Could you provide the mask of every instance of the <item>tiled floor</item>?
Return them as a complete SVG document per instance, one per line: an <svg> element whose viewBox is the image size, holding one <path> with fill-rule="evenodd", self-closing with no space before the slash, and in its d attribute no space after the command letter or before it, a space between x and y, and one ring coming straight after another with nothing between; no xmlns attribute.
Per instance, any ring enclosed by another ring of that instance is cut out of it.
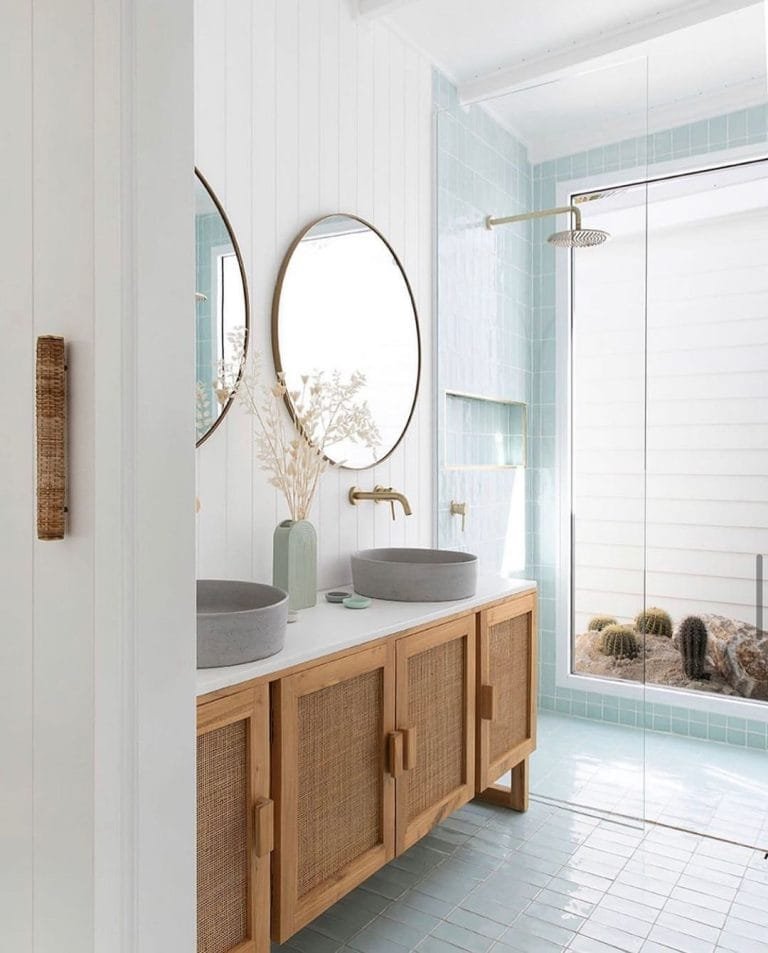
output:
<svg viewBox="0 0 768 953"><path fill-rule="evenodd" d="M419 953L555 953L566 950L575 953L766 953L768 949L768 863L760 852L650 825L643 831L536 801L524 815L474 801L277 950L305 953L404 953L418 949Z"/></svg>
<svg viewBox="0 0 768 953"><path fill-rule="evenodd" d="M304 953L408 953L488 953L617 953L768 953L768 769L768 755L761 752L541 712L539 722L539 748L532 760L532 793L540 798L525 816L474 801L277 950ZM600 818L606 811L619 813L740 842L739 846L660 826ZM577 809L567 809L551 801L566 802Z"/></svg>
<svg viewBox="0 0 768 953"><path fill-rule="evenodd" d="M531 790L535 795L598 811L616 812L768 850L768 755L765 751L734 747L729 745L541 712L539 716L539 746L531 761Z"/></svg>

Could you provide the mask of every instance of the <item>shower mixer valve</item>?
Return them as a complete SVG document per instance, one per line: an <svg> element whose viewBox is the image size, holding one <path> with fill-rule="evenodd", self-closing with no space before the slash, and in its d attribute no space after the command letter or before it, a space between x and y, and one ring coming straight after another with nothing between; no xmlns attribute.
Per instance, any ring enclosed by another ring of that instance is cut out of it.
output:
<svg viewBox="0 0 768 953"><path fill-rule="evenodd" d="M466 502L451 501L450 506L450 513L453 517L457 515L461 516L461 531L465 532L465 525L468 507Z"/></svg>

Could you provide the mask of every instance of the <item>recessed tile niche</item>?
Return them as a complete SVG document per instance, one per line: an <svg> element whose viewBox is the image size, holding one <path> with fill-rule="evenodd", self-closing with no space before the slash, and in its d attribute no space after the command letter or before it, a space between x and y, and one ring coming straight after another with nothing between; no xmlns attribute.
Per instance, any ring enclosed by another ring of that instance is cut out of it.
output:
<svg viewBox="0 0 768 953"><path fill-rule="evenodd" d="M526 467L527 408L524 403L496 400L478 396L447 391L445 395L446 406L445 421L446 431L445 435L446 469L494 469Z"/></svg>

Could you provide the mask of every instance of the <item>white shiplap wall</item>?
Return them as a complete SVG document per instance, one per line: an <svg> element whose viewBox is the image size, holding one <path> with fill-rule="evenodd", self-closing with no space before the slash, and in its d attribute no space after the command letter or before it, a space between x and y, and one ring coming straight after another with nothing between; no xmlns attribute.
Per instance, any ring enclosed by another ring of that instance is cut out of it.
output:
<svg viewBox="0 0 768 953"><path fill-rule="evenodd" d="M0 113L3 117L0 330L7 396L0 407L0 605L0 671L6 674L0 718L3 757L0 791L0 949L39 953L78 951L193 950L195 943L194 810L195 641L193 428L186 396L193 385L194 344L189 333L192 305L187 295L194 273L192 192L185 174L192 161L192 11L186 0L73 0L63 3L4 0L0 17ZM47 334L64 335L68 346L68 533L62 541L37 541L35 534L35 337Z"/></svg>
<svg viewBox="0 0 768 953"><path fill-rule="evenodd" d="M647 386L644 365L645 236L642 230L604 246L601 260L583 255L578 267L574 349L574 511L576 515L575 592L578 632L593 613L604 612L631 618L643 605L644 572L647 604L664 606L677 619L690 613L711 612L755 622L755 556L768 550L768 225L766 209L668 227L655 227L654 206L649 207L647 275ZM647 394L647 438L645 432L643 400ZM645 439L647 483L644 488L643 465Z"/></svg>
<svg viewBox="0 0 768 953"><path fill-rule="evenodd" d="M278 266L294 234L311 218L340 210L352 212L372 221L391 240L412 282L421 321L423 365L419 403L407 436L394 455L373 470L327 472L311 517L318 530L321 587L349 582L348 554L356 548L377 545L430 545L432 538L432 385L431 381L432 217L432 111L430 62L385 26L357 17L347 0L196 0L195 80L196 114L196 163L216 191L228 213L243 251L249 284L253 327L252 344L265 356L264 367L272 372L269 333L272 294ZM270 579L272 534L276 523L289 514L256 465L248 417L236 406L216 433L198 451L198 576ZM367 487L379 483L402 489L411 501L415 515L392 522L388 506L348 505L347 488L356 483ZM376 346L376 333L369 330L371 348Z"/></svg>

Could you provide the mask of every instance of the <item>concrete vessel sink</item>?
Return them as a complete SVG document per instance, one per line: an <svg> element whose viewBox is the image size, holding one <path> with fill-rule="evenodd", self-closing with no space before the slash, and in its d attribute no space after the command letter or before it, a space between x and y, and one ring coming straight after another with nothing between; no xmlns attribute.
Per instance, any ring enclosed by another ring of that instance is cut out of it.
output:
<svg viewBox="0 0 768 953"><path fill-rule="evenodd" d="M223 580L197 580L197 668L207 668L236 665L272 656L283 648L288 616L288 594L281 589L268 585L250 582Z"/></svg>
<svg viewBox="0 0 768 953"><path fill-rule="evenodd" d="M411 602L428 602L449 601L471 597L476 592L478 559L475 555L456 551L413 548L384 548L358 551L351 558L352 578L355 591L361 595L384 600Z"/></svg>

